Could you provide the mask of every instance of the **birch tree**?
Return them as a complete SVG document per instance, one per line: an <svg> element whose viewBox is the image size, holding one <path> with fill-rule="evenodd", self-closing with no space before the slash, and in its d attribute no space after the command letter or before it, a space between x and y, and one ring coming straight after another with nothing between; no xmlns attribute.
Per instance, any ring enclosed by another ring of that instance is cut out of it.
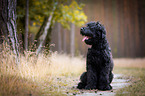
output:
<svg viewBox="0 0 145 96"><path fill-rule="evenodd" d="M37 24L41 26L40 29L36 35L35 41L36 39L37 43L37 47L36 54L38 55L41 51L44 45L47 45L44 43L48 41L45 40L48 39L49 36L46 36L51 33L51 29L54 23L58 22L59 23L65 28L70 29L70 23L72 23L78 26L84 24L87 18L82 9L83 5L81 4L77 4L77 2L73 1L72 1L70 5L65 4L63 3L67 1L65 0L40 0L42 1L36 0L34 3L34 8L32 12L29 13L32 14L33 14L33 17L30 17L34 19L33 23L36 24ZM57 38L61 38L60 36ZM50 32L47 31L50 30ZM40 9L41 6L41 11ZM35 17L34 15L35 14ZM59 31L59 28L58 29Z"/></svg>
<svg viewBox="0 0 145 96"><path fill-rule="evenodd" d="M45 26L44 25L44 30L42 29L43 30L43 34L40 36L38 40L40 41L38 48L36 51L36 55L38 55L41 51L44 43L46 39L47 33L48 35L48 30L50 27L52 19L55 9L57 5L57 3L55 3L55 4L52 11L50 15L46 20L47 22Z"/></svg>

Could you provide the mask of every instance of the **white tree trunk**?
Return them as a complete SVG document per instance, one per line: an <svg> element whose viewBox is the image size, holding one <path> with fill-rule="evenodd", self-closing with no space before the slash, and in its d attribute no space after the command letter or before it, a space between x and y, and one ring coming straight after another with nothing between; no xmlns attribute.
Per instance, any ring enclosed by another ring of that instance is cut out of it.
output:
<svg viewBox="0 0 145 96"><path fill-rule="evenodd" d="M49 19L48 17L47 22L44 28L44 30L43 34L39 37L39 41L40 41L39 45L36 51L36 55L38 56L38 55L41 51L44 43L46 39L47 33L48 35L48 30L50 27L53 15L57 5L56 3L53 7L52 12L50 14Z"/></svg>
<svg viewBox="0 0 145 96"><path fill-rule="evenodd" d="M39 39L40 41L40 43L37 50L36 51L36 55L38 55L40 53L43 46L43 44L46 38L48 31L49 27L50 28L52 17L54 12L53 10L52 15L51 13L48 19L45 27L44 30L43 34L41 35Z"/></svg>

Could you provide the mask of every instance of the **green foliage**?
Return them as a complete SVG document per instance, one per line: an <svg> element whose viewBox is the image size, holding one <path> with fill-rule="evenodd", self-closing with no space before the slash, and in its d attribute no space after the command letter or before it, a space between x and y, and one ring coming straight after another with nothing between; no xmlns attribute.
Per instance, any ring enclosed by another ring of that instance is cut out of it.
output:
<svg viewBox="0 0 145 96"><path fill-rule="evenodd" d="M33 25L41 25L44 19L44 17L48 17L51 13L53 9L54 6L56 6L56 8L54 12L53 18L53 22L60 22L64 27L69 29L70 27L69 28L69 23L73 23L78 26L80 26L86 22L87 21L87 17L84 13L82 8L83 8L84 5L82 4L78 5L76 1L71 1L73 2L69 5L65 5L64 3L68 0L30 0L32 3L33 1L33 3L30 9L30 19L33 21ZM57 3L57 7L56 5Z"/></svg>
<svg viewBox="0 0 145 96"><path fill-rule="evenodd" d="M69 29L69 22L73 23L78 26L80 26L84 24L87 20L87 17L84 13L82 9L84 5L82 4L78 5L76 1L74 1L69 5L65 5L61 4L60 7L60 14L59 12L55 12L55 20L59 22L65 27Z"/></svg>

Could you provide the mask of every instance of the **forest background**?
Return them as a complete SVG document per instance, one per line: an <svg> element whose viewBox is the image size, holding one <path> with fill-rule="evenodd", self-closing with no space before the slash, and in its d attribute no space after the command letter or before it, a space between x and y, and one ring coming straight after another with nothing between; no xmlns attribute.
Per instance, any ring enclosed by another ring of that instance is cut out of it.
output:
<svg viewBox="0 0 145 96"><path fill-rule="evenodd" d="M121 58L125 57L129 58L144 57L145 55L145 37L144 39L145 33L145 7L145 1L143 0L88 0L90 1L84 0L79 0L77 1L85 4L85 6L83 9L87 17L87 22L95 21L100 21L105 27L107 31L107 38L111 47L113 56L115 58ZM61 29L62 33L61 35L62 41L61 46L59 45L60 40L55 38L57 35L58 30L53 30L52 35L52 44L54 43L56 46L51 49L56 50L58 50L56 51L70 53L70 35L69 31L66 32L67 36L66 43L65 41L65 37L63 28ZM75 54L81 54L86 55L88 46L84 43L82 41L82 37L79 32L80 32L80 27L76 27L75 30Z"/></svg>
<svg viewBox="0 0 145 96"><path fill-rule="evenodd" d="M77 0L77 2L73 0L72 1L62 0L52 1L54 0L45 1L47 0L29 0L28 5L27 2L18 0L16 8L17 18L16 23L17 21L17 33L19 44L20 42L19 49L22 54L25 51L32 51L38 53L43 49L49 49L52 51L56 51L60 53L65 53L73 55L71 56L76 56L81 54L85 56L88 48L81 40L83 38L80 34L79 30L83 26L88 22L95 21L95 22L100 21L105 27L107 31L107 37L109 41L112 51L114 57L144 57L145 55L145 27L144 28L145 21L144 17L145 17L145 0L132 0L134 1L128 0L88 0L90 1L84 0ZM1 43L2 45L4 32L1 31ZM46 32L44 32L46 28Z"/></svg>

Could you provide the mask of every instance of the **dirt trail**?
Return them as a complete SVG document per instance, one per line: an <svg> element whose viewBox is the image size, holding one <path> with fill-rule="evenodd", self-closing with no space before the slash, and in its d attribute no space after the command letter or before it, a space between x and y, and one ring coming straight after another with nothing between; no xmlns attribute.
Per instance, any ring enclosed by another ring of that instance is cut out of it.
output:
<svg viewBox="0 0 145 96"><path fill-rule="evenodd" d="M115 96L117 90L119 90L119 89L129 85L130 83L129 81L131 80L125 76L121 74L114 74L114 78L111 84L113 88L113 89L108 91L92 90L80 90L76 88L79 81L79 77L66 77L64 76L55 78L55 80L54 80L56 83L55 87L56 87L64 93L65 95L70 96Z"/></svg>
<svg viewBox="0 0 145 96"><path fill-rule="evenodd" d="M113 89L109 91L103 91L95 90L89 91L89 92L84 90L83 92L79 94L75 94L75 96L115 96L117 90L124 87L129 85L130 83L129 82L130 80L125 78L122 74L116 74L115 73L114 78L111 85L112 85Z"/></svg>

